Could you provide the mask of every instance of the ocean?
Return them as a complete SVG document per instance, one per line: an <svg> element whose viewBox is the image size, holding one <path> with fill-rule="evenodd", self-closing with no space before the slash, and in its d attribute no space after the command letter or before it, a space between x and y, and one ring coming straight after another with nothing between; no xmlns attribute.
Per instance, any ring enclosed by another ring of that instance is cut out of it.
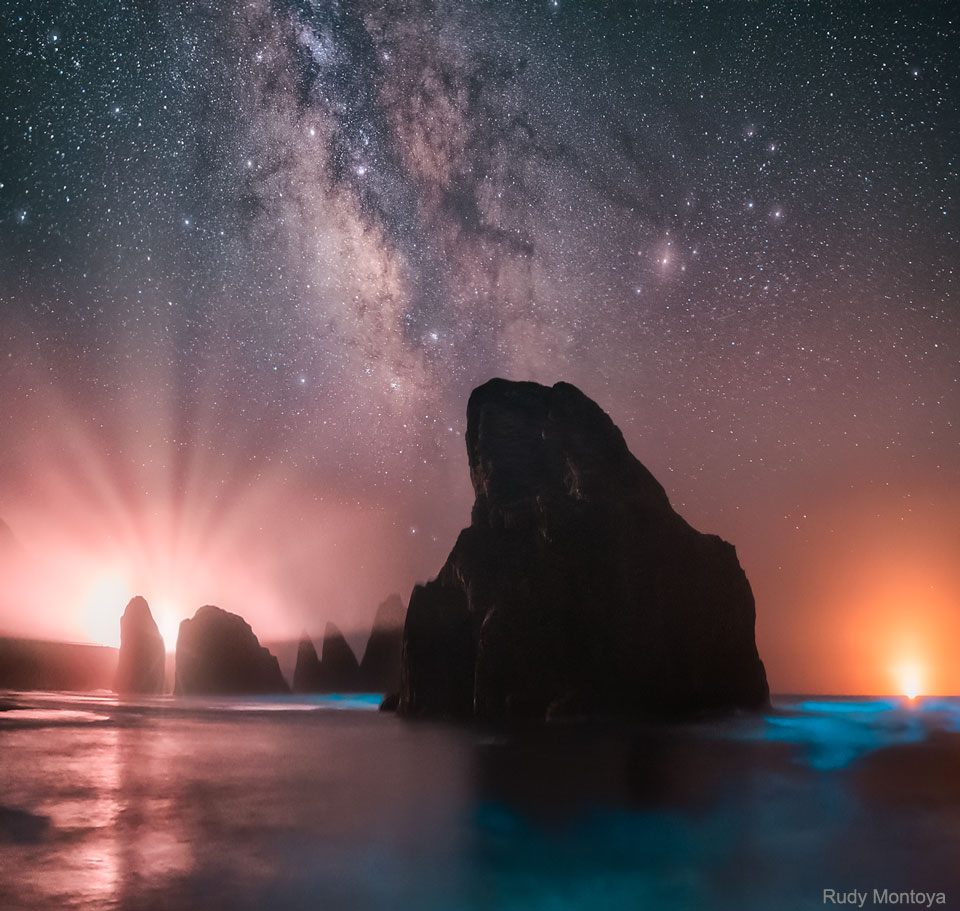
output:
<svg viewBox="0 0 960 911"><path fill-rule="evenodd" d="M10 693L0 698L0 910L121 909L425 909L822 909L863 893L865 908L885 904L928 906L920 893L960 908L960 699L775 698L770 712L694 723L637 725L578 724L505 728L409 721L376 711L379 696L123 700L108 694Z"/></svg>

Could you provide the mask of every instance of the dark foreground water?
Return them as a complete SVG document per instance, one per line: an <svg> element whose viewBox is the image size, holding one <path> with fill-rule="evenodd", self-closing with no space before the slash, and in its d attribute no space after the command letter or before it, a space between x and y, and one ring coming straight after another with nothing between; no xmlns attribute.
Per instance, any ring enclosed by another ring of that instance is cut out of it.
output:
<svg viewBox="0 0 960 911"><path fill-rule="evenodd" d="M428 723L409 723L375 712L375 698L201 702L166 699L136 703L61 694L10 694L0 702L0 909L544 909L604 908L777 909L824 908L824 889L866 894L865 907L877 907L874 892L943 892L948 907L960 907L960 701L928 699L913 705L896 700L780 700L766 716L677 727L601 728L583 725L506 732Z"/></svg>

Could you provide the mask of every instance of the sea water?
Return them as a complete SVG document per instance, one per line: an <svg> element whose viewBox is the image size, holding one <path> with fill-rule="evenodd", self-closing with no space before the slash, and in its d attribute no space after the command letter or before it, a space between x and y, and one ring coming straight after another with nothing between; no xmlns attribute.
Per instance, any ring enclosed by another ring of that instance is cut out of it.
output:
<svg viewBox="0 0 960 911"><path fill-rule="evenodd" d="M0 698L0 909L490 909L796 909L832 907L832 896L885 894L942 893L947 906L960 907L960 704L952 699L775 699L771 712L679 725L566 725L506 728L410 721L377 712L378 696L195 700L164 698L126 702L113 696L23 693Z"/></svg>

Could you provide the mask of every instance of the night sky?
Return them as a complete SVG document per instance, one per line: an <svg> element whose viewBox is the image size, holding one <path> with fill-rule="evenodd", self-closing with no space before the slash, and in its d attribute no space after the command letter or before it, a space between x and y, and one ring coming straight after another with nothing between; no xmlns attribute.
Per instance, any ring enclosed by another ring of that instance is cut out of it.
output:
<svg viewBox="0 0 960 911"><path fill-rule="evenodd" d="M436 574L472 503L463 436L468 392L491 376L574 383L603 406L691 524L734 542L757 596L759 646L774 690L885 691L905 661L922 667L928 689L960 691L960 432L958 256L960 9L954 4L474 2L4 2L0 22L0 514L19 541L0 598L0 629L110 642L127 596L144 593L167 628L208 601L245 615L263 639L321 631L326 619L359 631L385 596Z"/></svg>

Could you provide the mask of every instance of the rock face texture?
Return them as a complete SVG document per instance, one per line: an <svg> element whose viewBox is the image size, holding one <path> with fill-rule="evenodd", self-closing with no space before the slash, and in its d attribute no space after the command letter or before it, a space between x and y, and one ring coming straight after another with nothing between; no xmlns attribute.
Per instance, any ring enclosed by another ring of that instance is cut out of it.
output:
<svg viewBox="0 0 960 911"><path fill-rule="evenodd" d="M371 692L393 693L399 690L403 627L406 610L399 594L394 594L378 606L371 634L366 646L360 665L360 689Z"/></svg>
<svg viewBox="0 0 960 911"><path fill-rule="evenodd" d="M185 695L212 694L265 694L288 693L289 689L281 673L277 659L266 649L262 647L249 625L239 616L210 605L199 608L193 618L181 622L178 635L176 654L175 693Z"/></svg>
<svg viewBox="0 0 960 911"><path fill-rule="evenodd" d="M550 387L495 379L474 390L468 403L466 444L475 499L470 526L463 530L436 580L413 590L404 629L399 711L407 715L547 718L578 714L673 715L731 707L760 707L769 700L765 672L754 641L754 598L733 546L718 537L697 532L673 511L663 487L629 451L622 435L604 411L576 388L563 382Z"/></svg>
<svg viewBox="0 0 960 911"><path fill-rule="evenodd" d="M322 660L318 658L312 642L306 635L300 641L294 677L294 689L298 692L357 692L360 688L360 667L354 654L342 633L336 625L328 622L325 629L322 651Z"/></svg>
<svg viewBox="0 0 960 911"><path fill-rule="evenodd" d="M165 646L147 602L142 596L136 596L128 603L120 619L121 641L114 690L120 694L158 694L163 692L165 675Z"/></svg>

